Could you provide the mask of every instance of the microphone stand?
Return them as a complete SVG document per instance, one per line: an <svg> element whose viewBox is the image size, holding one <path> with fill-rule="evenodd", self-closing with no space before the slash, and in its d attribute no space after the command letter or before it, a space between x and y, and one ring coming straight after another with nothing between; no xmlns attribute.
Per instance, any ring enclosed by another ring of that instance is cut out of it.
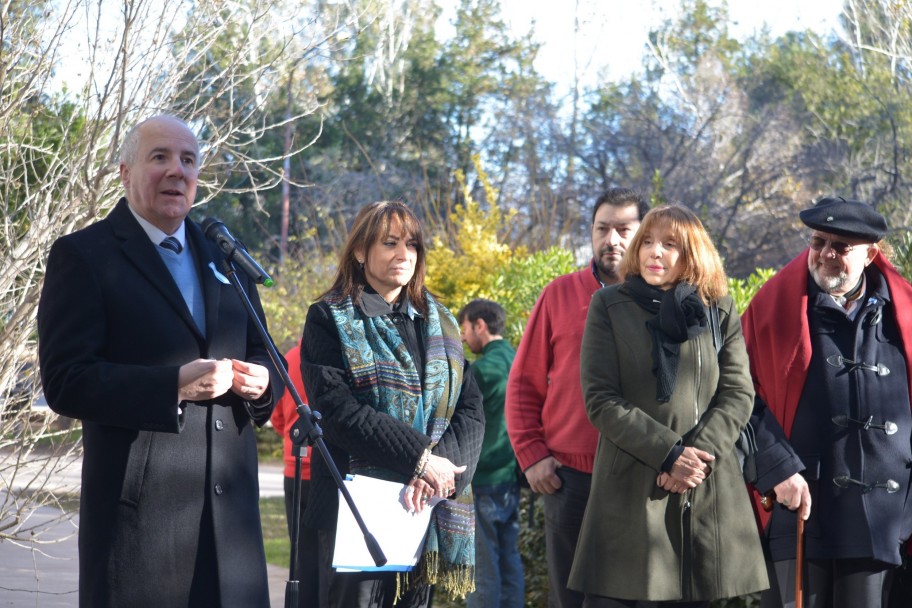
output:
<svg viewBox="0 0 912 608"><path fill-rule="evenodd" d="M266 346L272 363L281 376L285 386L294 399L298 415L298 419L289 431L296 463L293 490L292 542L290 556L289 579L286 585L285 608L298 608L299 582L295 577L297 546L300 529L301 448L305 444L316 446L342 495L352 512L357 523L363 534L369 552L377 567L385 565L387 560L374 536L369 532L324 442L322 430L319 426L320 416L318 412L314 412L304 403L291 380L274 343L252 305L238 278L236 269L230 259L223 259L221 263L222 273L230 280L263 342Z"/></svg>

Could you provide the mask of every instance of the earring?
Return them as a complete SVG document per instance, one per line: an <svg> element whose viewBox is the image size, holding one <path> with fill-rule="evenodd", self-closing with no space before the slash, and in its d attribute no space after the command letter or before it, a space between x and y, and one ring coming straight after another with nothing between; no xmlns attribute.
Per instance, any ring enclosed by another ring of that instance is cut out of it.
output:
<svg viewBox="0 0 912 608"><path fill-rule="evenodd" d="M364 266L364 264L363 260L357 260L358 263L361 270L363 270Z"/></svg>

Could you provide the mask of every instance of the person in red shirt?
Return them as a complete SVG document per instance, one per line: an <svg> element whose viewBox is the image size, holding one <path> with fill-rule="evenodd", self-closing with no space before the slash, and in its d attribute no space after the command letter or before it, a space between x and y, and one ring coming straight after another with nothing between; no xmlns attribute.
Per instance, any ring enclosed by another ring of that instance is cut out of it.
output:
<svg viewBox="0 0 912 608"><path fill-rule="evenodd" d="M297 406L290 392L286 391L276 406L270 419L275 430L283 439L284 481L285 505L288 530L291 538L293 510L293 493L295 470L295 458L293 454L289 431L298 419ZM299 582L299 604L300 608L316 606L318 601L318 566L316 554L317 535L315 530L304 525L302 519L300 524L296 558L296 578ZM296 345L285 354L288 365L288 373L302 400L307 400L301 376L300 355L300 345ZM300 514L302 517L307 504L310 487L310 447L302 459L300 499Z"/></svg>
<svg viewBox="0 0 912 608"><path fill-rule="evenodd" d="M519 463L532 490L544 496L545 534L549 582L549 606L563 608L582 605L584 594L567 589L567 582L588 497L598 434L586 415L580 383L580 348L591 296L601 287L619 282L618 268L627 247L649 207L640 194L630 189L612 187L598 198L593 209L591 232L593 258L589 266L579 271L559 277L546 286L532 311L517 352L508 382L505 406L508 432Z"/></svg>

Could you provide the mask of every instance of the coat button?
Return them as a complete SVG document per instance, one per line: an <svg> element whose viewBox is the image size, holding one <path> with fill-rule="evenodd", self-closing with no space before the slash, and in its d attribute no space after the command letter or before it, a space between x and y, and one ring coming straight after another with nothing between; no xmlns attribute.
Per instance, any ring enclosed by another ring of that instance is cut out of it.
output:
<svg viewBox="0 0 912 608"><path fill-rule="evenodd" d="M224 429L224 424L222 420L218 418L215 422L215 430L220 431Z"/></svg>
<svg viewBox="0 0 912 608"><path fill-rule="evenodd" d="M220 496L224 493L223 489L220 484L216 483L214 487L215 494L219 496Z"/></svg>

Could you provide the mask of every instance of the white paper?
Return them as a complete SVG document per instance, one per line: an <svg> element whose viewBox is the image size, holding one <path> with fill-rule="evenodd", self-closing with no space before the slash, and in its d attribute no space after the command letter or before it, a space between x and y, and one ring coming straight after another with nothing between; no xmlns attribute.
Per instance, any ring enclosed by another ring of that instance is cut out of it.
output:
<svg viewBox="0 0 912 608"><path fill-rule="evenodd" d="M333 567L341 571L407 571L413 567L421 555L433 508L441 499L435 496L421 513L410 513L405 506L404 497L406 485L355 474L344 481L370 533L374 536L387 559L386 565L378 568L369 553L361 530L340 490Z"/></svg>

